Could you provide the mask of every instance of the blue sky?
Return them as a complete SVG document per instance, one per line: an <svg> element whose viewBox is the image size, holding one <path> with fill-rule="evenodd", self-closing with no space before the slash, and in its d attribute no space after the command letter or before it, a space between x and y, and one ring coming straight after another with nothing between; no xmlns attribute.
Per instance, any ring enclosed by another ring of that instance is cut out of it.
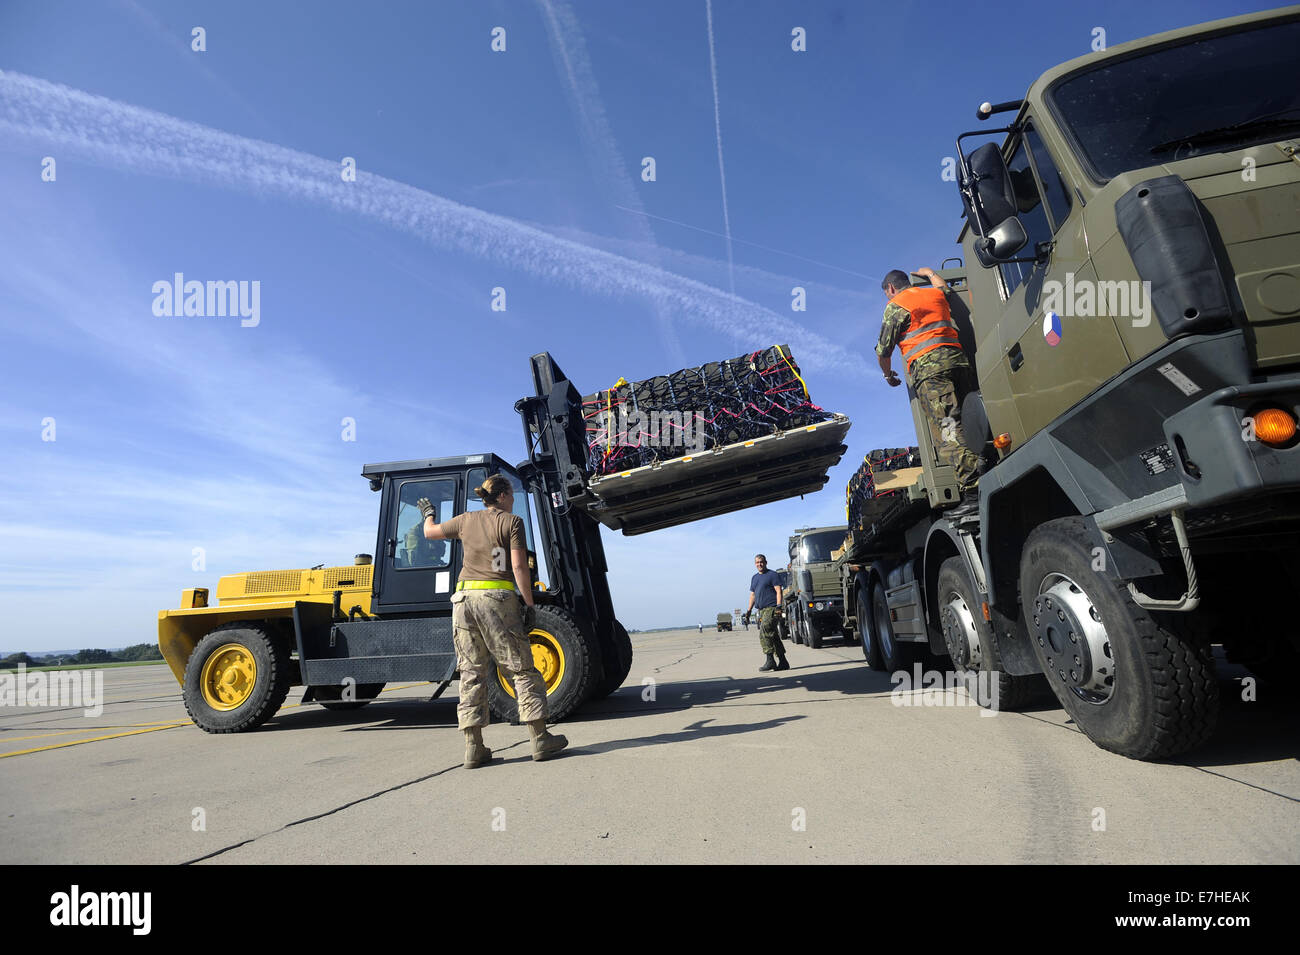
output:
<svg viewBox="0 0 1300 955"><path fill-rule="evenodd" d="M691 623L743 604L756 550L779 566L792 527L843 523L843 485L868 449L913 443L904 395L882 383L871 353L884 303L878 278L891 267L914 268L957 253L958 195L939 172L980 101L1018 98L1041 70L1087 52L1097 25L1111 45L1171 28L1268 7L1254 3L916 4L714 2L713 37L731 255L728 261L706 2L311 3L4 0L0 7L0 318L6 362L0 377L0 591L5 601L0 650L112 646L156 640L156 611L224 573L341 562L374 548L377 499L358 474L367 462L494 450L512 462L524 456L514 401L529 390L527 356L546 349L586 392L788 341L819 405L852 417L848 454L822 493L631 539L605 534L615 606L629 629ZM155 317L152 285L179 272L191 279L259 281L261 319ZM348 188L337 174L342 157L355 157L360 176ZM807 312L790 311L793 286L807 288ZM807 52L790 50L791 28L806 28ZM506 288L507 311L491 311L491 289ZM655 157L657 181L641 181L644 156ZM206 52L191 50L193 27L206 29ZM492 28L505 28L505 52L490 49ZM43 158L54 157L56 180L42 181ZM355 419L355 440L343 440L343 418Z"/></svg>

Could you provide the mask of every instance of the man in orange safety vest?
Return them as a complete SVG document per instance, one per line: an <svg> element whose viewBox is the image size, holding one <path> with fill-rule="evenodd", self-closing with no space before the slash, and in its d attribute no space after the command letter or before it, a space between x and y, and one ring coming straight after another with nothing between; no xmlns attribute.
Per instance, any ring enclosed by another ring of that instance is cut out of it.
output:
<svg viewBox="0 0 1300 955"><path fill-rule="evenodd" d="M958 333L946 299L947 283L929 267L915 270L930 280L931 287L912 287L908 274L900 270L889 271L881 285L889 298L876 351L886 382L895 387L902 383L890 365L894 347L900 348L908 381L918 398L929 425L938 461L952 467L962 492L964 509L973 509L979 475L984 466L979 456L965 446L961 423L961 403L972 386L972 370L959 342Z"/></svg>

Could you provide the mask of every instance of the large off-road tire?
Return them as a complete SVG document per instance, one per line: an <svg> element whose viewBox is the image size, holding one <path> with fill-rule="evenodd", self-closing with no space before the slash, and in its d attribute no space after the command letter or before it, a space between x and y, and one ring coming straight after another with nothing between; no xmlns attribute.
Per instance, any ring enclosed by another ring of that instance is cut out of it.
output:
<svg viewBox="0 0 1300 955"><path fill-rule="evenodd" d="M602 673L600 647L594 639L589 640L570 613L554 606L538 606L536 624L530 635L535 663L547 687L548 722L557 722L566 718L588 699L597 680ZM488 699L490 712L498 721L513 722L518 720L518 709L513 686L498 668L494 677L488 680Z"/></svg>
<svg viewBox="0 0 1300 955"><path fill-rule="evenodd" d="M823 646L823 636L818 626L814 624L810 616L806 614L802 617L803 624L803 631L805 642L810 648L819 649Z"/></svg>
<svg viewBox="0 0 1300 955"><path fill-rule="evenodd" d="M630 637L621 623L615 621L612 628L613 646L613 658L607 653L602 655L604 662L604 671L601 679L592 691L589 698L593 700L603 699L623 685L631 669L633 650Z"/></svg>
<svg viewBox="0 0 1300 955"><path fill-rule="evenodd" d="M342 699L345 687L334 684L314 687L314 699L326 709L333 711L347 711L359 709L378 697L386 685L385 683L376 683L372 684L356 684L354 688L354 700L346 701Z"/></svg>
<svg viewBox="0 0 1300 955"><path fill-rule="evenodd" d="M858 637L866 661L871 669L879 671L885 669L879 641L875 635L870 589L865 580L858 580L856 587L856 616Z"/></svg>
<svg viewBox="0 0 1300 955"><path fill-rule="evenodd" d="M953 669L961 676L971 697L981 707L1001 711L1017 711L1033 699L1043 684L1039 675L1013 676L1003 671L992 629L983 614L964 562L959 556L953 556L941 564L936 588L940 622Z"/></svg>
<svg viewBox="0 0 1300 955"><path fill-rule="evenodd" d="M1205 742L1213 732L1220 700L1210 649L1186 634L1161 626L1149 612L1137 605L1124 585L1092 569L1092 541L1082 518L1064 518L1045 523L1030 534L1022 554L1020 581L1022 609L1033 649L1057 699L1079 728L1098 746L1135 759L1158 759L1173 756Z"/></svg>
<svg viewBox="0 0 1300 955"><path fill-rule="evenodd" d="M199 642L187 663L183 685L183 699L187 712L197 726L209 733L237 733L255 729L276 713L286 698L290 688L290 642L257 622L241 622L222 625L209 633Z"/></svg>
<svg viewBox="0 0 1300 955"><path fill-rule="evenodd" d="M888 609L885 591L881 582L877 581L872 589L871 611L877 639L879 643L883 667L885 671L890 673L909 670L920 658L922 647L918 644L898 641L894 632Z"/></svg>

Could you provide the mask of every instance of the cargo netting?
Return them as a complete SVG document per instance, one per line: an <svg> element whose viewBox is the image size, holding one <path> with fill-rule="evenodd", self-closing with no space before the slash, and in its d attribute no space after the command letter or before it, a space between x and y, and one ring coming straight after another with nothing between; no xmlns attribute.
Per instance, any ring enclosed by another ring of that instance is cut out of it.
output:
<svg viewBox="0 0 1300 955"><path fill-rule="evenodd" d="M805 381L787 345L779 345L731 359L685 369L667 375L630 383L621 378L612 388L583 397L583 413L586 424L588 473L605 475L829 420L834 416L811 402Z"/></svg>
<svg viewBox="0 0 1300 955"><path fill-rule="evenodd" d="M850 479L846 492L846 512L850 538L857 532L867 531L892 502L891 498L904 493L905 489L876 491L876 476L888 472L921 465L919 447L872 450L866 457L863 464Z"/></svg>

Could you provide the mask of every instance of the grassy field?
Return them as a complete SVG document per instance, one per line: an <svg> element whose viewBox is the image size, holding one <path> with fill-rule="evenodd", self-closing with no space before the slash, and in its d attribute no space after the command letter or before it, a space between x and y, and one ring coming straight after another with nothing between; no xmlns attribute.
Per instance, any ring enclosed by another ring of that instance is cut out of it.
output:
<svg viewBox="0 0 1300 955"><path fill-rule="evenodd" d="M25 672L92 669L126 667L165 664L164 660L154 660L100 663L69 664L57 666L45 666L27 667ZM0 673L17 673L17 667L7 665L0 668Z"/></svg>

